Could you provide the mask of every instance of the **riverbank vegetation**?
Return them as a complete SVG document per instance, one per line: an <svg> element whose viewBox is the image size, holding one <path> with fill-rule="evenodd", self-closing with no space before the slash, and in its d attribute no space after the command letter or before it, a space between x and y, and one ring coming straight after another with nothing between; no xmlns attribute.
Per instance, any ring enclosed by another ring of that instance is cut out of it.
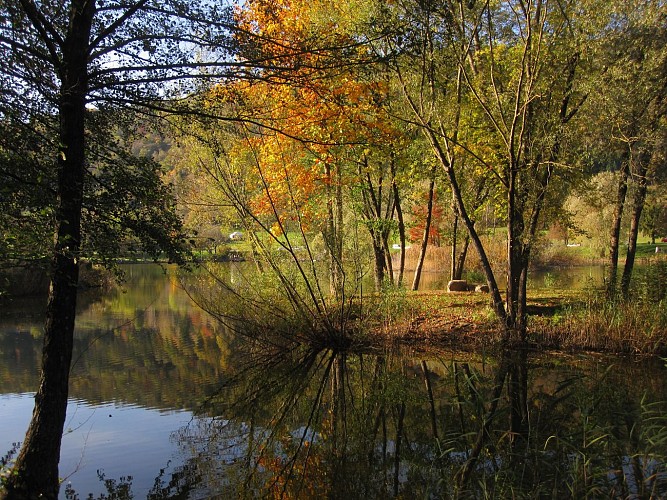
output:
<svg viewBox="0 0 667 500"><path fill-rule="evenodd" d="M341 53L319 52L293 57L294 66L277 76L214 86L202 101L211 114L232 113L240 122L215 127L215 122L174 121L180 146L170 151L183 173L180 196L191 201L185 212L186 224L194 224L209 237L222 226L241 231L258 270L274 274L293 310L302 312L307 324L321 323L337 335L355 330L344 322L366 313L356 311L360 296L368 297L368 278L373 280L375 292L396 299L402 287L417 290L427 264L449 268L452 280L468 276L487 285L497 326L511 342L529 342L529 275L541 263L606 262L609 272L600 299L633 303L632 277L642 229L652 244L663 229L660 189L665 142L664 35L657 23L665 17L653 3L619 4L588 2L580 9L533 2L470 5L458 2L441 9L431 5L341 6L332 10L295 0L278 13L259 0L238 13L238 21L257 37L279 36L290 47L315 39L343 46L347 63L331 71L319 69ZM262 46L243 34L241 49L276 62L286 57L284 48ZM626 106L640 81L644 85L641 100ZM626 250L625 264L619 272L619 249ZM406 262L411 256L413 268L408 281ZM640 58L624 51L630 45Z"/></svg>
<svg viewBox="0 0 667 500"><path fill-rule="evenodd" d="M347 302L336 304L323 302L319 309L308 309L303 289L291 288L291 293L276 293L286 289L268 275L254 272L250 262L243 266L222 264L208 265L206 271L195 276L182 274L182 283L196 303L243 338L286 346L296 343L335 349L382 349L402 346L421 351L431 349L451 349L470 352L499 351L508 346L505 330L494 313L488 294L477 292L450 292L440 289L413 291L392 286L376 292L371 284L367 290L348 297ZM653 253L637 270L637 281L631 292L632 300L613 300L606 296L603 280L580 277L582 284L576 288L563 288L557 270L545 273L541 282L533 283L527 302L527 333L525 342L510 344L513 348L534 351L595 352L646 357L664 357L667 353L667 312L665 308L667 261Z"/></svg>
<svg viewBox="0 0 667 500"><path fill-rule="evenodd" d="M497 321L514 340L527 340L529 308L527 285L534 268L603 262L608 266L604 297L629 301L634 262L645 249L660 250L660 234L667 232L666 206L660 193L665 153L664 13L652 2L586 2L578 8L535 2L500 2L498 5L453 3L442 8L433 5L383 5L363 0L335 8L293 0L278 10L259 0L220 15L228 31L217 42L200 40L210 51L205 73L179 73L180 63L163 75L156 68L145 95L120 111L112 106L91 108L86 117L91 134L112 134L104 148L92 141L85 154L91 159L91 182L85 185L80 257L111 265L116 257L182 260L188 245L194 260L252 260L260 273L268 273L306 322L344 330L344 318L351 317L339 306L368 291L370 278L377 293L394 287L416 290L429 266L449 269L451 278L487 284ZM15 194L4 200L2 267L48 261L48 239L42 233L57 201L56 170L40 163L22 163L23 176L16 175L18 159L42 157L50 142L44 136L27 149L6 143L6 186ZM109 89L109 101L103 83L90 89L95 99L112 102L123 95ZM182 88L163 95L162 81L180 81ZM214 54L233 54L241 63L216 60ZM20 121L5 123L14 138L20 129ZM619 252L627 255L622 275L618 274ZM168 36L158 52L167 57ZM132 78L127 81L131 93L136 90Z"/></svg>

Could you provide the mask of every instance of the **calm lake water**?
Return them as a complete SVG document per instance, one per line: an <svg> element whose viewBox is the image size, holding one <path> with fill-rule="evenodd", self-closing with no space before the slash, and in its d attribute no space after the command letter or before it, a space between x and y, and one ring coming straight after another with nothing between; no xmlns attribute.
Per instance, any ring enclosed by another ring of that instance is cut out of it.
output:
<svg viewBox="0 0 667 500"><path fill-rule="evenodd" d="M127 280L123 290L83 294L78 315L69 404L60 465L64 480L61 497L114 495L118 498L192 498L229 497L444 498L459 490L470 496L580 497L584 495L625 497L636 493L657 498L667 495L667 428L665 362L602 356L535 355L526 353L384 352L346 353L302 349L280 350L239 339L197 307L183 291L173 269L165 273L156 265L126 266ZM43 307L40 301L22 300L3 307L0 317L0 457L22 440L29 421L38 380ZM547 286L597 279L592 268L576 278L553 274L536 278Z"/></svg>

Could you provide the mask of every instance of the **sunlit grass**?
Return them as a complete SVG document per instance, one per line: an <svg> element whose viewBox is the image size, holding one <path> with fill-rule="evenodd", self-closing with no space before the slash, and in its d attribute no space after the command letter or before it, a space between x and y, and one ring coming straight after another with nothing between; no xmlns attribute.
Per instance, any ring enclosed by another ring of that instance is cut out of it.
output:
<svg viewBox="0 0 667 500"><path fill-rule="evenodd" d="M587 303L573 304L564 308L557 314L550 317L532 317L530 325L531 339L536 343L555 348L615 352L619 353L660 355L664 354L667 346L667 306L664 302L655 303L612 301L597 299Z"/></svg>
<svg viewBox="0 0 667 500"><path fill-rule="evenodd" d="M530 293L528 303L528 343L534 348L550 350L609 352L648 355L664 355L667 351L667 301L636 300L627 302L607 300L600 290L541 290ZM450 293L439 291L426 292L407 292L402 297L401 320L394 316L390 329L384 330L383 335L391 340L411 343L440 344L467 349L498 344L502 338L502 327L493 312L488 294L476 293Z"/></svg>

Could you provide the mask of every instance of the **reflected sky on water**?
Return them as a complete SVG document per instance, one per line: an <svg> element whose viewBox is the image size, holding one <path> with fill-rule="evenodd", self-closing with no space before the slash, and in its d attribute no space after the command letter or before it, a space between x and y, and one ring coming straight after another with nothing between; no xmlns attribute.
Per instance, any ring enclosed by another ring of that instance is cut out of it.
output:
<svg viewBox="0 0 667 500"><path fill-rule="evenodd" d="M97 471L103 473L105 477L118 480L123 477L132 476L132 490L137 498L145 498L154 484L157 473L164 467L167 474L183 463L179 447L171 440L171 434L186 426L193 418L191 412L179 410L168 411L121 403L91 404L87 401L70 399L61 450L60 473L65 485L71 484L78 493L104 493ZM0 419L2 426L0 433L0 448L5 452L10 448L12 443L21 438L27 428L34 403L33 394L6 394L0 397ZM64 486L61 491L61 497L65 492Z"/></svg>

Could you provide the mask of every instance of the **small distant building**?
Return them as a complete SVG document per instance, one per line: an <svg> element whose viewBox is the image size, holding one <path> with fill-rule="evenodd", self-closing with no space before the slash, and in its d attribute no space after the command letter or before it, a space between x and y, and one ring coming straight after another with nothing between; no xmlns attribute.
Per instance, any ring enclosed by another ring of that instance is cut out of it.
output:
<svg viewBox="0 0 667 500"><path fill-rule="evenodd" d="M229 239L233 241L238 241L243 239L243 233L239 231L234 231L236 232L232 232L229 236Z"/></svg>

